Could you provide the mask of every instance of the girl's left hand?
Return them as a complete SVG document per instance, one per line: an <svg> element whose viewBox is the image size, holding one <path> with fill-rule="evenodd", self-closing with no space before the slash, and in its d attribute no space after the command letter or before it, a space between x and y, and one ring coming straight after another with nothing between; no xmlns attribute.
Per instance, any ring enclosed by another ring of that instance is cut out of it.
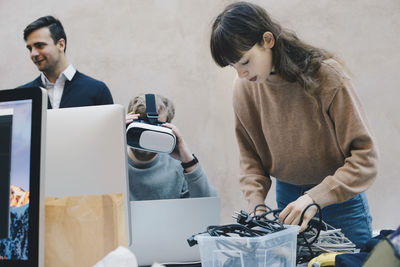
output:
<svg viewBox="0 0 400 267"><path fill-rule="evenodd" d="M285 224L298 225L300 222L301 215L303 211L308 205L313 203L313 201L309 195L304 194L296 200L292 202L283 209L279 216L279 220ZM317 208L314 206L310 206L304 214L303 220L300 228L300 232L304 231L307 227L308 223L314 216L317 212Z"/></svg>

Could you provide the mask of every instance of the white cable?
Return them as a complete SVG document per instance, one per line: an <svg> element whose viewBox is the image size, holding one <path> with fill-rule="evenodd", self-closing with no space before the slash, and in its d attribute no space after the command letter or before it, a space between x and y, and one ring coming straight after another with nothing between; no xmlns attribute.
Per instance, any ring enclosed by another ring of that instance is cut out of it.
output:
<svg viewBox="0 0 400 267"><path fill-rule="evenodd" d="M312 252L317 255L321 253L328 252L356 253L359 252L354 243L351 242L341 231L341 229L336 229L327 223L323 222L325 230L321 230L319 235L316 241L310 245ZM311 254L308 248L302 239L299 239L297 251L297 256L310 256ZM303 234L309 244L315 237L318 231L314 230Z"/></svg>

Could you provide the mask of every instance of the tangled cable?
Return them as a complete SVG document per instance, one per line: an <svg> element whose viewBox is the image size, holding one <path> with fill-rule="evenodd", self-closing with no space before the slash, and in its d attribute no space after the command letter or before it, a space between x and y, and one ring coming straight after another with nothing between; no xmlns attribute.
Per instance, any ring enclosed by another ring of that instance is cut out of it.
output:
<svg viewBox="0 0 400 267"><path fill-rule="evenodd" d="M298 263L306 262L322 253L329 252L356 253L360 250L356 248L356 245L349 240L341 231L341 229L337 229L326 223L322 221L322 225L319 226L320 229L318 238L315 238L316 233L316 229L312 228L299 234L303 237L301 238L298 237L297 254L297 259ZM305 245L305 241L309 243L308 245ZM310 223L313 223L314 218Z"/></svg>
<svg viewBox="0 0 400 267"><path fill-rule="evenodd" d="M318 218L315 217L310 220L306 229L297 235L297 252L296 263L299 264L306 262L324 252L340 252L353 253L357 252L356 246L347 238L343 234L340 229L336 229L322 220L322 210L318 204L312 203L305 208L302 212L299 225L303 222L305 212L314 205L318 211ZM235 216L232 217L236 219L237 224L232 224L216 226L208 226L206 231L198 234L209 234L210 236L239 237L253 237L262 236L280 231L286 229L283 223L278 220L281 209L272 209L263 203L254 208L252 215L245 211L235 212ZM230 250L234 249L243 251L249 260L257 250L255 243L244 247L244 246L224 239L224 241L216 244L219 249L226 251L225 254L231 258L236 258L232 255L228 255ZM195 234L187 240L190 246L196 245Z"/></svg>
<svg viewBox="0 0 400 267"><path fill-rule="evenodd" d="M341 232L341 229L336 229L322 220L322 211L319 205L315 203L312 203L303 210L301 215L299 225L301 225L303 221L305 212L311 207L314 206L318 209L317 217L312 218L309 222L307 228L302 232L298 234L297 243L297 257L296 259L297 265L308 261L324 252L333 252L354 253L359 252L355 245ZM267 210L264 213L253 216L258 220L266 219L265 217L271 214L273 215L273 220L279 221L278 220L279 215L282 210L278 209L273 210L266 205L262 204L255 207L253 213L256 215L260 208Z"/></svg>
<svg viewBox="0 0 400 267"><path fill-rule="evenodd" d="M262 242L256 237L260 237L286 229L282 223L274 219L272 220L268 219L262 220L250 215L244 211L242 211L236 215L237 224L232 224L216 226L214 225L208 226L206 231L199 234L208 234L209 236L222 237L224 238L214 240L215 252L219 255L218 257L221 261L218 266L228 267L237 266L244 266L240 263L246 262L246 266L258 266L258 261L265 256L266 251L272 251L271 248L275 248L280 245L279 241L274 240L274 242ZM274 255L269 255L269 259L275 262L284 263L279 266L287 266L287 263L292 254L290 253L291 247L289 248L279 248L279 251L275 250ZM196 235L194 235L187 240L190 246L197 244ZM232 238L235 237L253 237L256 239L244 239Z"/></svg>
<svg viewBox="0 0 400 267"><path fill-rule="evenodd" d="M283 223L279 222L275 216L274 212L268 213L267 212L262 216L250 216L250 214L242 210L239 214L236 211L237 216L233 218L235 218L238 224L218 225L214 225L208 226L206 231L198 234L203 234L207 233L211 236L222 236L231 237L235 236L244 237L250 237L263 236L267 234L280 231L285 229ZM194 235L187 240L190 246L197 244L197 241L193 238L197 235ZM274 215L274 219L268 219L267 215L272 214Z"/></svg>

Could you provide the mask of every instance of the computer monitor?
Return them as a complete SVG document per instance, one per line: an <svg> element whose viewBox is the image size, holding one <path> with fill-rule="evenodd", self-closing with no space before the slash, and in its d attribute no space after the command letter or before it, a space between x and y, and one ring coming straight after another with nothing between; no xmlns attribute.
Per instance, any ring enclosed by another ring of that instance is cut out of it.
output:
<svg viewBox="0 0 400 267"><path fill-rule="evenodd" d="M103 105L99 106L80 107L48 110L47 117L47 127L46 174L45 195L55 197L107 194L114 193L123 193L127 232L129 234L128 221L129 210L128 205L128 184L125 127L125 114L123 105Z"/></svg>
<svg viewBox="0 0 400 267"><path fill-rule="evenodd" d="M44 262L44 199L43 195L44 173L45 130L47 101L47 92L38 87L30 88L6 90L0 90L0 266L43 266Z"/></svg>

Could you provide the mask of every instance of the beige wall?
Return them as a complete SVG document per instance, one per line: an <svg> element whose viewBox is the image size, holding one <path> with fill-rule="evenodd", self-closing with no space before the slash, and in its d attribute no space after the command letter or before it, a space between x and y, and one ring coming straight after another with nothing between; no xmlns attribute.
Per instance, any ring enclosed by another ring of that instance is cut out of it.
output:
<svg viewBox="0 0 400 267"><path fill-rule="evenodd" d="M231 105L231 87L235 73L231 68L220 69L212 61L208 47L210 25L213 19L229 1L203 0L113 0L82 0L78 1L38 0L12 1L0 0L0 60L0 88L11 88L34 79L38 73L28 56L22 36L22 31L27 24L41 16L51 14L57 17L63 22L68 38L67 54L70 62L81 71L106 82L112 92L115 102L127 106L130 97L142 92L157 92L175 100L177 114L174 122L180 129L193 152L197 154L213 184L217 187L223 202L222 223L234 222L230 217L234 211L247 207L238 187L238 154L233 129L233 113ZM400 188L400 106L397 102L400 96L399 54L400 42L400 1L396 0L320 0L265 0L256 2L261 4L285 26L296 31L300 37L317 46L321 46L338 54L354 73L355 83L377 138L381 155L380 173L377 180L368 192L375 228L394 228L400 224L400 211L398 207ZM268 196L267 204L274 206L274 192Z"/></svg>

